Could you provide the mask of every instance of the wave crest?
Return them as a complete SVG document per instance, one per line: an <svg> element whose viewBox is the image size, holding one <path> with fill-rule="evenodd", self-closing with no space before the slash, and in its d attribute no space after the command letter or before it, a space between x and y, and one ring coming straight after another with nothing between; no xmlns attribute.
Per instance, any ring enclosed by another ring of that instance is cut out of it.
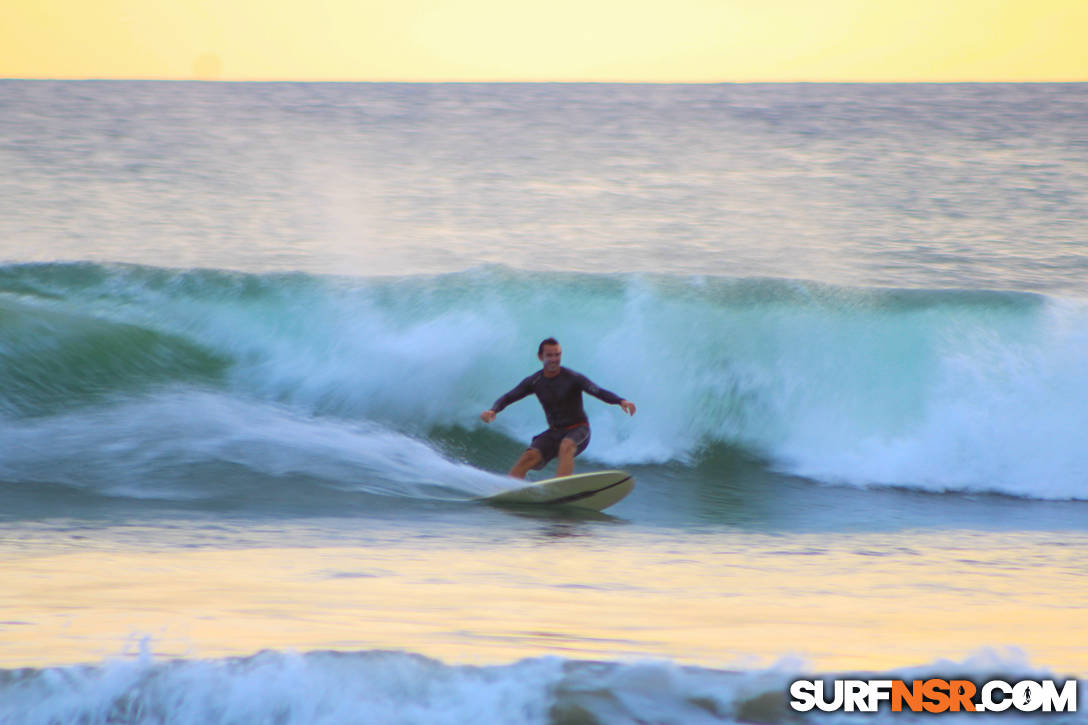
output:
<svg viewBox="0 0 1088 725"><path fill-rule="evenodd" d="M999 492L1041 498L1082 498L1088 478L1088 454L1078 439L1088 422L1088 375L1081 364L1088 350L1088 307L1083 302L1010 292L856 289L785 280L526 273L495 266L435 277L351 279L302 275L248 275L215 271L54 264L7 267L0 276L0 310L5 311L5 353L12 356L3 374L8 414L46 413L100 390L136 394L150 383L201 383L233 396L286 405L300 415L369 422L424 440L437 429L479 427L478 413L537 366L537 341L553 334L564 344L564 363L640 405L633 419L592 399L586 400L595 440L586 455L609 465L695 461L708 446L739 447L787 472L833 482ZM504 411L493 429L521 442L544 427L539 407L529 400ZM92 347L94 365L77 359Z"/></svg>

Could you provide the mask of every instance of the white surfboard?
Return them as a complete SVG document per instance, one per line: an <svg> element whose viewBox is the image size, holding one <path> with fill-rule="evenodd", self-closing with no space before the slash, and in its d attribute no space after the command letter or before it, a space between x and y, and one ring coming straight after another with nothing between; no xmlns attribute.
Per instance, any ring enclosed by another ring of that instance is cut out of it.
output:
<svg viewBox="0 0 1088 725"><path fill-rule="evenodd" d="M616 469L548 479L480 499L488 503L507 504L526 504L567 505L600 511L620 501L631 491L634 485L633 475Z"/></svg>

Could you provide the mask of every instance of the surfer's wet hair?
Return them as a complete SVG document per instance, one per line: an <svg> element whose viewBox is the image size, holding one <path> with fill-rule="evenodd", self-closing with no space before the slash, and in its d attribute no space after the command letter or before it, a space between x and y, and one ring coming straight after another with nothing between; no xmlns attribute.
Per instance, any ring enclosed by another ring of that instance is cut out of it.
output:
<svg viewBox="0 0 1088 725"><path fill-rule="evenodd" d="M553 337L549 337L540 342L538 349L538 357L542 356L544 347L550 345L558 346L559 342Z"/></svg>

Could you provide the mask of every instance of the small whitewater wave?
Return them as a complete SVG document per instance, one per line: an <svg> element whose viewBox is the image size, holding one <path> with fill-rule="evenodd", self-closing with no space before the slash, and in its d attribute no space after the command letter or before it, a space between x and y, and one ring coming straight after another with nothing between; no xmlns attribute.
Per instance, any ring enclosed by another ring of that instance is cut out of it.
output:
<svg viewBox="0 0 1088 725"><path fill-rule="evenodd" d="M1015 292L856 289L785 280L524 273L496 266L441 276L363 279L87 264L41 264L0 267L0 319L3 323L0 409L15 428L43 416L63 417L79 406L106 406L179 386L287 409L298 418L372 425L439 450L434 431L482 428L477 414L536 366L535 345L551 334L564 344L565 363L640 405L633 419L590 398L586 405L595 430L588 456L606 465L697 463L704 451L722 446L744 450L782 471L827 482L915 487L936 491L981 491L1055 500L1088 498L1088 451L1079 441L1088 423L1088 303ZM523 443L544 425L539 407L530 401L505 410L491 430Z"/></svg>
<svg viewBox="0 0 1088 725"><path fill-rule="evenodd" d="M547 657L494 666L449 665L415 654L382 651L289 653L266 651L248 658L158 661L148 655L96 665L0 671L0 719L13 725L36 725L57 722L213 725L248 722L275 722L284 725L358 722L405 723L494 723L534 725L618 724L656 722L703 724L819 722L929 722L932 714L886 713L864 715L802 714L787 710L789 682L804 675L800 662L785 661L767 669L722 670L678 665L670 662L590 662ZM941 662L870 676L884 678L969 677L977 682L999 677L1007 681L1054 676L1015 657L981 653L963 662ZM968 716L970 723L987 721L1063 724L1070 717L1052 713L1033 716Z"/></svg>

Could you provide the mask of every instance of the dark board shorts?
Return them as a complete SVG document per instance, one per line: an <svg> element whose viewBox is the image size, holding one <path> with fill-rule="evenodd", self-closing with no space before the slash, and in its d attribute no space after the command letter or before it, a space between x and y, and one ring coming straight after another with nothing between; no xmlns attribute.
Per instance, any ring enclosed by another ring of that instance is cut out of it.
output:
<svg viewBox="0 0 1088 725"><path fill-rule="evenodd" d="M560 444L564 438L569 438L576 444L575 456L579 455L588 446L590 439L590 429L588 424L583 424L576 427L565 429L549 429L534 437L529 447L535 449L540 452L542 459L540 463L534 466L534 470L539 470L558 455Z"/></svg>

